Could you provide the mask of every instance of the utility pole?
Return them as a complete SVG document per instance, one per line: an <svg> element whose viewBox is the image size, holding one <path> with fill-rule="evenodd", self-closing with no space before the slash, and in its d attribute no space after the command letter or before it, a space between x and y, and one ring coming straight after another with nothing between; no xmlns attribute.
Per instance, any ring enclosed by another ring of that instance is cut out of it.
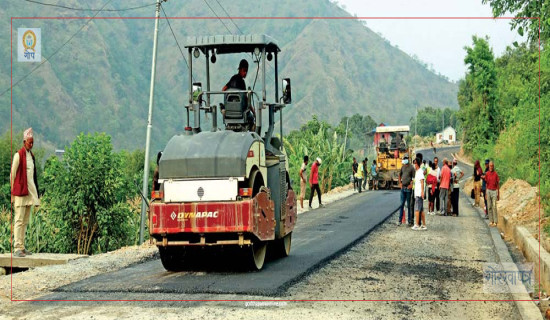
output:
<svg viewBox="0 0 550 320"><path fill-rule="evenodd" d="M148 183L150 140L152 124L152 116L154 100L154 94L156 66L156 60L158 37L158 27L161 5L161 0L157 0L156 9L155 28L154 32L152 64L149 103L148 120L146 136L146 143L144 165L144 171L142 195L141 218L139 240L139 244L142 244L144 240L144 230L147 207L148 205L145 198L148 194Z"/></svg>
<svg viewBox="0 0 550 320"><path fill-rule="evenodd" d="M416 105L415 120L415 135L414 139L415 141L415 145L414 149L416 150L416 142L417 138L416 140L417 132L417 127L418 121L417 123L418 109Z"/></svg>
<svg viewBox="0 0 550 320"><path fill-rule="evenodd" d="M346 126L345 139L343 153L342 157L342 161L344 160L346 148L347 146L347 135L349 120L349 118L347 118Z"/></svg>

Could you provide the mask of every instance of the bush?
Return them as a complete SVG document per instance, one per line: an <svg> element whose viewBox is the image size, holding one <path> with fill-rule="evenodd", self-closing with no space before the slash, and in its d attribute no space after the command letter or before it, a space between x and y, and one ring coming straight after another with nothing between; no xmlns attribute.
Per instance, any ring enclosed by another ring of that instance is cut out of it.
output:
<svg viewBox="0 0 550 320"><path fill-rule="evenodd" d="M110 137L103 133L91 135L80 134L66 151L62 162L53 157L48 160L44 173L46 192L43 198L43 210L48 221L46 228L53 236L46 246L47 250L53 252L75 252L81 254L86 254L113 250L123 246L135 243L133 214L127 201L128 188L123 175L121 158L119 154L113 153Z"/></svg>

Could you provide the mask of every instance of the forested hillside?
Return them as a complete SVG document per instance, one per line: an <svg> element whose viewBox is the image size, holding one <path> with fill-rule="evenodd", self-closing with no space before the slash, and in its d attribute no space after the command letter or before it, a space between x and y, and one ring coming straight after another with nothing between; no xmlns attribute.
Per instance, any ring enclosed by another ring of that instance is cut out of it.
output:
<svg viewBox="0 0 550 320"><path fill-rule="evenodd" d="M168 1L162 5L168 17L213 17L213 19L172 19L170 24L182 48L188 35L266 33L277 39L282 50L280 61L281 77L291 77L293 86L293 104L284 111L285 131L298 128L315 114L321 119L336 125L342 117L358 113L370 116L378 122L408 123L416 105L457 108L456 96L457 86L432 72L356 20L291 19L226 19L221 21L215 17L300 17L351 16L331 1L263 1L257 2L220 0L221 7L213 1L208 8L204 1ZM81 132L105 132L111 136L115 149L129 149L144 148L150 78L154 19L99 19L91 21L79 32L87 19L14 19L12 35L15 42L18 27L37 27L42 29L43 57L55 56L14 87L13 93L13 123L16 131L32 125L38 137L37 144L50 150L65 147ZM188 86L187 65L164 18L160 23L157 75L152 140L154 150L160 150L170 137L183 129L186 95ZM0 13L3 17L67 17L90 16L98 13L44 6L22 1L4 1ZM233 73L243 56L220 57L213 67L212 88L222 87ZM5 32L0 35L0 56L5 63L0 64L0 95L10 84L10 34ZM97 17L153 17L154 5L135 10L99 12ZM10 116L10 91L0 96L0 128L8 129ZM13 78L15 83L31 72L38 64L18 62L14 59ZM65 6L100 9L106 2L102 0L80 1L64 1ZM104 9L128 8L148 4L143 0L112 1ZM0 24L3 30L10 30L10 19L1 19ZM254 72L250 71L246 83L252 87ZM195 80L205 82L202 75L197 74ZM193 62L203 71L198 59ZM14 42L14 58L17 52ZM270 73L268 81L274 78Z"/></svg>
<svg viewBox="0 0 550 320"><path fill-rule="evenodd" d="M540 185L540 194L546 213L543 223L546 231L550 234L550 171L548 167L550 160L550 136L549 132L550 116L550 51L547 46L550 33L550 20L548 16L550 1L546 0L538 3L526 1L492 0L487 2L491 4L496 16L505 15L510 13L518 17L540 17L541 24L537 19L530 20L522 19L512 20L511 23L520 34L526 33L529 39L528 43L511 45L501 57L495 57L490 45L491 39L473 36L471 45L465 48L466 57L464 61L468 67L468 72L464 80L460 81L458 99L460 107L459 114L464 130L464 149L476 159L490 158L495 161L495 167L503 179L511 177L525 180L534 185Z"/></svg>

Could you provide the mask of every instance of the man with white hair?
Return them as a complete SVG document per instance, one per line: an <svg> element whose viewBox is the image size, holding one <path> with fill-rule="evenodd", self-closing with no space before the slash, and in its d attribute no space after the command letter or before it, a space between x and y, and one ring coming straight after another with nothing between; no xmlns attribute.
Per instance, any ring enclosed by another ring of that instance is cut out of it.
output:
<svg viewBox="0 0 550 320"><path fill-rule="evenodd" d="M319 180L318 173L319 167L322 163L321 158L317 157L311 168L310 178L309 180L311 193L310 194L309 205L309 209L312 209L312 201L314 194L315 191L317 191L318 199L319 203L319 207L324 207L321 200L321 191L319 185Z"/></svg>
<svg viewBox="0 0 550 320"><path fill-rule="evenodd" d="M29 222L31 206L40 206L35 161L35 157L32 151L34 141L32 127L24 131L23 140L23 146L14 156L10 174L11 196L11 202L13 205L15 213L14 242L15 256L20 257L24 257L32 254L25 247L25 235L27 226Z"/></svg>

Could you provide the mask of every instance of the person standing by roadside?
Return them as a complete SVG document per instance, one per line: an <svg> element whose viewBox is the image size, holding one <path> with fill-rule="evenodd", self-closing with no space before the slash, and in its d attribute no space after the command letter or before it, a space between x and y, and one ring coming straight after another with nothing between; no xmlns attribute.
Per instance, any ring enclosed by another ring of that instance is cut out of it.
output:
<svg viewBox="0 0 550 320"><path fill-rule="evenodd" d="M439 168L439 164L438 157L434 157L434 167L435 173L437 180L435 191L435 206L436 212L440 212L440 197L439 199L440 187L441 169Z"/></svg>
<svg viewBox="0 0 550 320"><path fill-rule="evenodd" d="M373 160L373 163L371 167L371 173L373 186L373 190L378 190L378 169L376 161L377 160Z"/></svg>
<svg viewBox="0 0 550 320"><path fill-rule="evenodd" d="M352 174L354 186L354 190L357 190L357 181L356 174L357 176L358 165L357 161L355 157L353 157L352 170Z"/></svg>
<svg viewBox="0 0 550 320"><path fill-rule="evenodd" d="M421 161L419 157L414 160L415 172L415 176L414 180L415 186L414 190L414 195L416 199L415 202L415 223L411 230L427 230L424 211L423 209L424 187L424 173L423 169L421 169L420 165ZM419 225L422 221L422 226Z"/></svg>
<svg viewBox="0 0 550 320"><path fill-rule="evenodd" d="M310 190L311 190L309 202L309 209L312 209L312 201L314 194L315 190L317 193L319 203L319 207L324 207L321 200L321 191L319 186L318 175L319 166L321 166L322 160L321 162L321 158L317 157L315 162L312 164L309 182L310 182Z"/></svg>
<svg viewBox="0 0 550 320"><path fill-rule="evenodd" d="M366 188L367 184L368 170L368 158L366 158L362 161L363 167L363 186L362 184L363 190L367 190Z"/></svg>
<svg viewBox="0 0 550 320"><path fill-rule="evenodd" d="M300 177L300 201L301 207L303 210L303 201L306 191L307 182L306 178L307 174L307 167L309 159L309 158L306 154L303 159L304 161L302 165L299 173Z"/></svg>
<svg viewBox="0 0 550 320"><path fill-rule="evenodd" d="M407 218L409 225L413 225L413 209L411 206L412 178L413 179L415 172L413 166L409 162L409 157L406 155L402 161L402 166L400 170L398 178L399 182L400 191L400 207L398 225L401 225L402 223L404 211L404 205L407 201L407 207L408 211Z"/></svg>
<svg viewBox="0 0 550 320"><path fill-rule="evenodd" d="M485 208L485 219L488 219L488 209L487 202L486 183L486 174L489 170L489 165L490 161L491 160L487 159L485 161L485 171L481 178L482 178L482 192L484 200Z"/></svg>
<svg viewBox="0 0 550 320"><path fill-rule="evenodd" d="M440 200L440 209L441 207L440 215L442 215L446 216L447 214L447 203L449 187L450 186L451 174L450 170L448 166L448 160L445 158L443 161L443 168L441 169L440 188L440 194L439 192Z"/></svg>
<svg viewBox="0 0 550 320"><path fill-rule="evenodd" d="M488 208L487 210L489 217L490 222L490 226L497 226L498 222L497 203L500 199L500 182L498 173L495 170L493 161L490 161L489 166L489 171L485 173L486 187Z"/></svg>
<svg viewBox="0 0 550 320"><path fill-rule="evenodd" d="M475 198L474 207L479 207L480 205L481 182L481 177L483 174L482 168L481 168L479 159L478 161L477 159L474 166L474 175L473 173L474 179L474 192Z"/></svg>
<svg viewBox="0 0 550 320"><path fill-rule="evenodd" d="M426 182L427 177L428 173L428 167L425 159L423 159L422 162L421 169L423 170L424 174L425 182ZM427 184L425 183L424 186L424 195L426 198L427 194L426 189ZM425 198L424 200L426 200Z"/></svg>
<svg viewBox="0 0 550 320"><path fill-rule="evenodd" d="M426 182L428 186L428 199L429 203L428 210L428 214L433 215L435 214L434 208L435 194L436 187L437 183L436 171L434 170L435 166L435 164L431 162L430 163L431 168L429 171Z"/></svg>
<svg viewBox="0 0 550 320"><path fill-rule="evenodd" d="M413 178L412 188L411 195L411 208L415 208L416 197L414 195L416 183L415 185L414 180L414 175ZM423 157L422 153L416 153L415 158L419 160L419 165L421 165L423 158ZM411 216L412 219L410 220L412 220L415 218ZM420 167L421 169L423 168L421 167ZM414 170L414 165L413 168Z"/></svg>
<svg viewBox="0 0 550 320"><path fill-rule="evenodd" d="M23 138L23 147L14 155L10 175L11 197L11 202L13 205L15 213L14 238L14 247L15 251L14 256L19 257L24 257L33 254L25 248L25 239L26 229L29 222L31 207L38 207L40 203L35 161L35 157L31 150L34 144L32 127L24 131Z"/></svg>
<svg viewBox="0 0 550 320"><path fill-rule="evenodd" d="M452 195L453 185L453 179L452 174L451 172L451 176L450 183L447 195L447 215L449 215L449 216L453 214L452 210L451 193ZM453 166L453 165L450 159L448 162L448 166L451 171L452 173Z"/></svg>
<svg viewBox="0 0 550 320"><path fill-rule="evenodd" d="M358 166L357 171L355 175L355 177L357 181L358 192L361 193L362 191L362 190L363 170L363 162L360 163L358 163Z"/></svg>
<svg viewBox="0 0 550 320"><path fill-rule="evenodd" d="M451 195L452 211L454 216L458 216L459 214L459 190L460 186L459 184L464 175L464 173L460 168L457 163L457 159L453 159L453 168L451 171L453 181L452 184L453 187Z"/></svg>

